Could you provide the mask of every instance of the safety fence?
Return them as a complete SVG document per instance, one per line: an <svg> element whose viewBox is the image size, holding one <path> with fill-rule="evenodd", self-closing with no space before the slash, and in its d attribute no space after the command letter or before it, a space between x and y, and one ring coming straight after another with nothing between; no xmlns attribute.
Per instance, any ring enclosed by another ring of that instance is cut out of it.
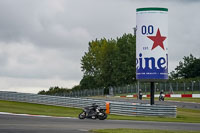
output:
<svg viewBox="0 0 200 133"><path fill-rule="evenodd" d="M132 115L139 116L137 115L146 116L157 116L172 117L176 117L176 111L177 107L175 106L154 105L125 102L120 102L103 100L93 99L83 98L65 97L55 96L41 95L25 93L9 92L4 91L0 91L0 100L16 101L21 102L34 103L38 104L51 105L59 106L70 107L82 108L87 106L91 106L92 103L97 103L100 107L110 109L106 111L110 113L111 114Z"/></svg>
<svg viewBox="0 0 200 133"><path fill-rule="evenodd" d="M114 87L116 86L105 88L90 89L78 90L73 90L68 93L58 93L52 94L56 96L75 97L82 97L95 96L112 95L118 96L119 95L126 95L124 94L130 95L137 94L139 90L145 95L150 93L150 83L143 82L139 82L137 83L128 85L120 86ZM200 81L191 81L189 82L163 82L155 83L155 94L159 94L161 92L159 91L164 91L165 94L200 94Z"/></svg>

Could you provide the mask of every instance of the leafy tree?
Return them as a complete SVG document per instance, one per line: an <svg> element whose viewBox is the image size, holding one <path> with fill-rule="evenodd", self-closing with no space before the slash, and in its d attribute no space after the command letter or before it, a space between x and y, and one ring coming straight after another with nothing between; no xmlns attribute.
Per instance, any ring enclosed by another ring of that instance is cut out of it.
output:
<svg viewBox="0 0 200 133"><path fill-rule="evenodd" d="M198 58L194 57L191 53L189 56L184 56L183 61L184 62L180 61L178 66L175 69L175 71L172 71L170 74L172 79L183 78L191 78L200 77L200 58Z"/></svg>
<svg viewBox="0 0 200 133"><path fill-rule="evenodd" d="M112 39L110 40L102 39L93 41L89 43L89 47L88 50L82 58L81 61L81 66L83 73L83 78L80 83L80 85L81 89L85 89L96 88L104 87L109 88L107 87L119 85L128 84L132 83L135 78L135 55L135 49L136 43L135 38L136 37L131 34L124 34L124 35L116 40Z"/></svg>
<svg viewBox="0 0 200 133"><path fill-rule="evenodd" d="M64 88L60 88L57 86L53 87L50 87L48 91L41 90L43 91L38 92L38 94L45 95L52 95L61 94L68 93L72 90L70 89Z"/></svg>
<svg viewBox="0 0 200 133"><path fill-rule="evenodd" d="M76 85L72 87L72 90L75 91L80 90L80 85Z"/></svg>
<svg viewBox="0 0 200 133"><path fill-rule="evenodd" d="M118 47L116 65L115 64L116 68L114 69L116 69L114 73L115 73L115 77L117 80L117 85L131 84L136 78L136 43L136 37L131 34L124 34L123 36L117 39L117 47Z"/></svg>
<svg viewBox="0 0 200 133"><path fill-rule="evenodd" d="M46 93L45 90L41 90L43 91L39 91L38 94L43 95L47 94Z"/></svg>
<svg viewBox="0 0 200 133"><path fill-rule="evenodd" d="M92 89L96 88L96 84L95 79L93 76L88 75L84 75L84 76L80 82L80 88L83 89Z"/></svg>

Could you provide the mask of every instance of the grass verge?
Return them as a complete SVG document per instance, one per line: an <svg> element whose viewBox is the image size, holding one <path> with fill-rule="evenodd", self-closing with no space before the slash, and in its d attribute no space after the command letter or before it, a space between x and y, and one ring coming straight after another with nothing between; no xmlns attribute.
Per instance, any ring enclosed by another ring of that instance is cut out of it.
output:
<svg viewBox="0 0 200 133"><path fill-rule="evenodd" d="M91 132L96 133L199 133L199 131L185 131L169 130L156 130L152 129L154 130L150 129L100 129L96 130L91 130Z"/></svg>
<svg viewBox="0 0 200 133"><path fill-rule="evenodd" d="M200 103L200 98L184 98L186 97L182 98L174 98L170 97L169 99L169 97L165 97L165 101L176 101L185 102L189 102ZM144 98L142 99L149 100L150 100L150 98ZM158 98L155 98L155 101L158 101Z"/></svg>
<svg viewBox="0 0 200 133"><path fill-rule="evenodd" d="M200 103L200 98L165 98L166 101L176 101L187 102L191 102Z"/></svg>
<svg viewBox="0 0 200 133"><path fill-rule="evenodd" d="M77 117L80 112L81 112L81 109L65 107L54 106L37 104L28 103L18 102L8 101L4 101L0 100L0 112L4 112L17 113L24 114L43 115L54 116L73 117ZM147 121L151 121L170 122L181 122L196 123L200 123L200 110L186 109L178 108L177 114L177 118L173 118L157 117L153 117L147 116L149 117L139 116L133 116L113 115L108 115L108 119L117 120L130 120Z"/></svg>
<svg viewBox="0 0 200 133"><path fill-rule="evenodd" d="M81 111L81 109L65 107L54 106L48 105L36 104L28 103L18 102L8 101L4 101L0 100L0 112L6 112L15 113L26 114L41 115L56 116L73 117L77 117L78 115Z"/></svg>

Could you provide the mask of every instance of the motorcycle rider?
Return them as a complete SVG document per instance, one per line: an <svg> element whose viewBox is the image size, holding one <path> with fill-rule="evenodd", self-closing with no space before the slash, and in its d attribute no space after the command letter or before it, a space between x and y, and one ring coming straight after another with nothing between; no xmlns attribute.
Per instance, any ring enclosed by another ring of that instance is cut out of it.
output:
<svg viewBox="0 0 200 133"><path fill-rule="evenodd" d="M161 90L159 98L160 102L161 100L164 101L164 92L165 91Z"/></svg>
<svg viewBox="0 0 200 133"><path fill-rule="evenodd" d="M140 88L139 93L139 100L142 100L142 90Z"/></svg>
<svg viewBox="0 0 200 133"><path fill-rule="evenodd" d="M93 103L91 107L90 105L88 112L87 111L88 115L88 116L92 116L95 111L96 113L96 110L98 106L96 103Z"/></svg>
<svg viewBox="0 0 200 133"><path fill-rule="evenodd" d="M161 89L160 96L165 93L164 92L163 90L162 90Z"/></svg>
<svg viewBox="0 0 200 133"><path fill-rule="evenodd" d="M99 120L103 120L107 118L107 114L105 113L106 109L100 108L100 106L99 106L95 103L93 103L92 106L88 106L84 108L82 112L80 113L78 117L80 118L78 119L83 119L87 118L94 119L98 118Z"/></svg>

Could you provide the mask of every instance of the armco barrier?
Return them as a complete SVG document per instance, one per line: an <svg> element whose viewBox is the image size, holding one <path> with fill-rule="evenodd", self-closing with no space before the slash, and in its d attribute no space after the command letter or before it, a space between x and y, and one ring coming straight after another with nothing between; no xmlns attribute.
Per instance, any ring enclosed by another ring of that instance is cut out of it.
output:
<svg viewBox="0 0 200 133"><path fill-rule="evenodd" d="M0 100L17 101L22 102L33 103L49 105L54 105L58 106L71 107L82 108L88 106L89 106L93 103L97 104L101 107L109 109L107 112L111 114L132 115L149 116L157 116L172 117L176 117L176 106L153 105L145 104L134 103L124 102L118 102L102 100L90 99L84 98L80 98L62 97L58 96L40 95L34 94L22 93L12 92L0 91Z"/></svg>

